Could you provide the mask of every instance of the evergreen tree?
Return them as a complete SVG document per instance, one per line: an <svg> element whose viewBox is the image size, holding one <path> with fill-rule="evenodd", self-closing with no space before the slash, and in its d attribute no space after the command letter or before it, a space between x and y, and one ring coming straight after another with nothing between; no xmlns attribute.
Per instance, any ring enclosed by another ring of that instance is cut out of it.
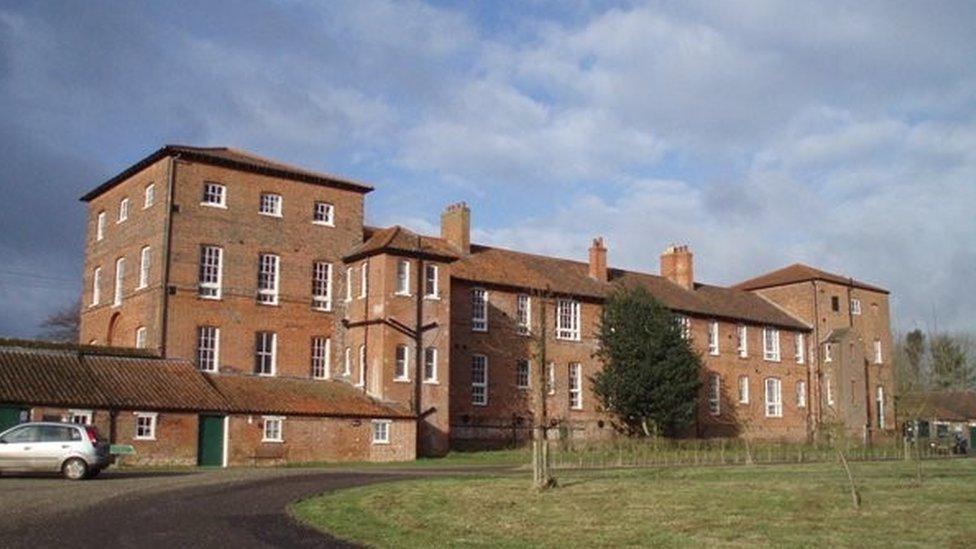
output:
<svg viewBox="0 0 976 549"><path fill-rule="evenodd" d="M643 287L619 288L605 302L598 334L600 345L596 356L603 361L603 369L592 378L594 392L604 409L616 417L615 427L631 435L649 435L658 433L671 436L694 424L700 386L701 359L684 337L677 317L652 297Z"/></svg>

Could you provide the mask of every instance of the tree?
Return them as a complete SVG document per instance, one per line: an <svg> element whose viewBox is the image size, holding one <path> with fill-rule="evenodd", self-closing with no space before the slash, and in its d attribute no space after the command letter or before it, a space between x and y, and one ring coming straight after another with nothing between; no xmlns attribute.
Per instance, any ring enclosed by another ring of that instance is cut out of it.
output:
<svg viewBox="0 0 976 549"><path fill-rule="evenodd" d="M549 418L547 402L549 383L548 377L547 318L546 311L549 300L548 293L535 292L539 320L537 324L538 328L532 335L532 350L536 368L533 414L533 486L538 490L544 490L556 486L556 481L551 472L551 460L548 435L549 426Z"/></svg>
<svg viewBox="0 0 976 549"><path fill-rule="evenodd" d="M596 355L603 361L603 369L592 378L594 393L604 409L616 417L615 428L632 436L639 435L649 436L660 434L673 436L694 423L700 385L701 359L684 336L678 319L642 287L619 288L606 299L598 331L599 348Z"/></svg>
<svg viewBox="0 0 976 549"><path fill-rule="evenodd" d="M971 385L973 376L967 361L966 351L957 339L947 334L939 334L931 337L929 347L935 384L939 389L965 389Z"/></svg>
<svg viewBox="0 0 976 549"><path fill-rule="evenodd" d="M75 300L72 304L65 306L50 314L42 321L41 325L42 331L38 338L50 341L62 343L74 343L78 342L79 327L80 319L80 300Z"/></svg>

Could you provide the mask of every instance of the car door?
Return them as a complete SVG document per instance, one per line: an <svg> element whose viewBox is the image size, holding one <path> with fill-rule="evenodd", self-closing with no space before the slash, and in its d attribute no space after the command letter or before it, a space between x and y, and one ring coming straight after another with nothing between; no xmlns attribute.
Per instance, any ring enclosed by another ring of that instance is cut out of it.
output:
<svg viewBox="0 0 976 549"><path fill-rule="evenodd" d="M80 435L76 427L53 425L42 425L40 429L40 438L34 445L31 452L31 468L39 470L56 470L60 467L62 458L71 452L72 440L80 440Z"/></svg>
<svg viewBox="0 0 976 549"><path fill-rule="evenodd" d="M40 438L39 426L34 425L28 425L13 429L0 438L0 467L7 469L26 469L31 468L33 447Z"/></svg>

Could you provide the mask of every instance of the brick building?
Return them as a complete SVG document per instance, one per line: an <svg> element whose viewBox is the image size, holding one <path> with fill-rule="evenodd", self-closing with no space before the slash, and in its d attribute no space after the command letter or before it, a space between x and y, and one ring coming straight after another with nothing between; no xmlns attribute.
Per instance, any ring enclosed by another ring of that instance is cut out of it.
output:
<svg viewBox="0 0 976 549"><path fill-rule="evenodd" d="M618 285L641 285L682 318L689 337L705 359L697 435L807 440L829 419L842 420L850 432L869 436L894 424L883 419L892 399L887 291L798 265L727 288L695 282L692 252L685 246L671 246L661 255L658 275L610 268L603 239L594 240L586 263L478 245L470 241L470 210L463 204L450 205L442 214L440 235L418 235L403 227L374 228L363 225L364 197L372 188L361 183L289 166L234 149L165 146L82 197L89 210L80 339L83 344L148 348L163 357L193 363L218 388L231 383L249 386L236 410L261 400L267 386L285 392L286 383L343 385L371 401L416 416L415 442L418 453L440 455L450 448L504 444L525 438L531 411L529 390L538 367L547 370L551 411L566 436L605 437L611 432L590 391L588 379L598 368L594 335L604 297ZM550 364L533 365L529 344L542 319L545 314ZM823 357L827 347L848 350L830 363Z"/></svg>

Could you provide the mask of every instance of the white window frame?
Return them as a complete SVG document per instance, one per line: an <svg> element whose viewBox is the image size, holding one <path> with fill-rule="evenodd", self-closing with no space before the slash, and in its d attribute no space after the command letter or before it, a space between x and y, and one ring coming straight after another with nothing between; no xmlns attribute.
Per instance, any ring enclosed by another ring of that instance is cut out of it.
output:
<svg viewBox="0 0 976 549"><path fill-rule="evenodd" d="M317 225L334 227L334 205L328 202L322 201L315 201L313 208L313 216L312 223Z"/></svg>
<svg viewBox="0 0 976 549"><path fill-rule="evenodd" d="M266 377L272 377L276 375L277 334L271 331L260 331L255 333L254 361L254 371L255 375ZM268 361L270 371L265 371L264 364L266 357ZM270 335L270 350L264 347L269 344L267 340Z"/></svg>
<svg viewBox="0 0 976 549"><path fill-rule="evenodd" d="M279 297L278 298L280 275L280 256L269 253L261 253L258 257L258 271L256 300L258 304L271 306L278 305Z"/></svg>
<svg viewBox="0 0 976 549"><path fill-rule="evenodd" d="M352 373L352 349L350 346L346 346L344 350L343 371L342 375L346 377L350 377Z"/></svg>
<svg viewBox="0 0 976 549"><path fill-rule="evenodd" d="M107 215L105 211L100 211L97 216L96 227L96 241L100 241L104 239L105 235L105 231L106 225Z"/></svg>
<svg viewBox="0 0 976 549"><path fill-rule="evenodd" d="M154 412L134 412L135 418L133 440L148 441L156 441L156 433L158 413ZM147 425L142 425L143 419L148 421Z"/></svg>
<svg viewBox="0 0 976 549"><path fill-rule="evenodd" d="M314 336L311 342L311 374L313 379L327 379L330 377L331 363L331 339L323 336Z"/></svg>
<svg viewBox="0 0 976 549"><path fill-rule="evenodd" d="M222 184L211 182L205 182L203 186L203 195L200 204L204 206L226 209L226 187Z"/></svg>
<svg viewBox="0 0 976 549"><path fill-rule="evenodd" d="M473 406L487 406L489 395L489 387L488 356L481 354L472 354L471 367L471 401ZM478 376L478 370L482 372Z"/></svg>
<svg viewBox="0 0 976 549"><path fill-rule="evenodd" d="M852 315L861 315L862 313L861 308L861 304L860 299L856 298L851 298L850 303L850 311Z"/></svg>
<svg viewBox="0 0 976 549"><path fill-rule="evenodd" d="M145 186L144 193L144 204L143 209L148 209L154 205L155 193L155 186L153 182Z"/></svg>
<svg viewBox="0 0 976 549"><path fill-rule="evenodd" d="M833 406L835 401L834 400L832 379L829 373L824 374L825 380L825 394L828 406Z"/></svg>
<svg viewBox="0 0 976 549"><path fill-rule="evenodd" d="M121 199L119 205L118 216L117 220L117 224L120 224L128 220L129 201L128 197Z"/></svg>
<svg viewBox="0 0 976 549"><path fill-rule="evenodd" d="M364 260L360 268L360 285L359 298L362 299L366 298L368 294L369 266L368 260Z"/></svg>
<svg viewBox="0 0 976 549"><path fill-rule="evenodd" d="M487 332L489 323L488 317L489 303L489 291L483 288L477 287L471 289L471 330L477 332Z"/></svg>
<svg viewBox="0 0 976 549"><path fill-rule="evenodd" d="M283 433L284 416L275 416L267 415L262 417L262 443L280 443L284 442Z"/></svg>
<svg viewBox="0 0 976 549"><path fill-rule="evenodd" d="M687 340L691 340L691 320L687 315L677 315L677 320L681 331L681 335L683 339Z"/></svg>
<svg viewBox="0 0 976 549"><path fill-rule="evenodd" d="M830 342L824 343L824 363L828 363L832 362L832 346Z"/></svg>
<svg viewBox="0 0 976 549"><path fill-rule="evenodd" d="M778 328L773 327L763 327L763 356L765 361L778 362L781 360L780 336Z"/></svg>
<svg viewBox="0 0 976 549"><path fill-rule="evenodd" d="M312 294L311 305L314 310L327 312L332 310L332 264L326 261L314 261L312 265Z"/></svg>
<svg viewBox="0 0 976 549"><path fill-rule="evenodd" d="M151 250L150 246L143 246L140 251L140 261L139 280L137 289L143 289L147 287L149 282L151 262Z"/></svg>
<svg viewBox="0 0 976 549"><path fill-rule="evenodd" d="M874 364L882 364L883 360L882 343L880 339L875 339L873 344L874 348Z"/></svg>
<svg viewBox="0 0 976 549"><path fill-rule="evenodd" d="M365 385L366 352L366 347L362 343L359 347L359 351L358 355L359 359L359 371L358 380L355 385L358 387L364 387Z"/></svg>
<svg viewBox="0 0 976 549"><path fill-rule="evenodd" d="M708 394L708 409L710 414L714 416L720 415L721 411L721 376L715 372L709 375L707 388Z"/></svg>
<svg viewBox="0 0 976 549"><path fill-rule="evenodd" d="M427 299L439 299L439 266L432 264L426 264L424 270L425 270L424 289L424 297Z"/></svg>
<svg viewBox="0 0 976 549"><path fill-rule="evenodd" d="M79 425L93 425L93 410L89 409L69 409L67 422Z"/></svg>
<svg viewBox="0 0 976 549"><path fill-rule="evenodd" d="M203 325L197 327L197 367L200 371L209 372L215 372L219 371L220 330L217 326ZM209 367L205 367L209 363Z"/></svg>
<svg viewBox="0 0 976 549"><path fill-rule="evenodd" d="M117 259L115 265L115 281L112 306L115 307L121 306L123 302L124 286L125 258L123 257Z"/></svg>
<svg viewBox="0 0 976 549"><path fill-rule="evenodd" d="M516 330L519 335L527 336L531 334L531 296L524 294L518 294L516 298Z"/></svg>
<svg viewBox="0 0 976 549"><path fill-rule="evenodd" d="M101 298L101 292L100 288L101 284L101 267L97 267L93 270L92 281L92 296L90 306L94 307L100 304Z"/></svg>
<svg viewBox="0 0 976 549"><path fill-rule="evenodd" d="M749 390L749 380L748 376L743 375L738 377L738 404L748 404L750 399Z"/></svg>
<svg viewBox="0 0 976 549"><path fill-rule="evenodd" d="M582 378L582 367L580 363L569 363L568 374L568 393L570 409L577 410L583 409Z"/></svg>
<svg viewBox="0 0 976 549"><path fill-rule="evenodd" d="M438 381L438 373L437 348L432 346L426 346L424 350L423 382L426 383L436 384Z"/></svg>
<svg viewBox="0 0 976 549"><path fill-rule="evenodd" d="M212 299L217 300L221 299L222 293L222 264L223 250L220 246L206 245L201 245L198 272L198 297L205 299Z"/></svg>
<svg viewBox="0 0 976 549"><path fill-rule="evenodd" d="M259 199L259 208L258 213L261 215L282 218L282 204L283 200L281 195L275 193L265 192L261 192Z"/></svg>
<svg viewBox="0 0 976 549"><path fill-rule="evenodd" d="M409 371L409 356L410 354L408 345L400 344L395 347L394 376L394 381L401 382L407 382L410 380Z"/></svg>
<svg viewBox="0 0 976 549"><path fill-rule="evenodd" d="M774 377L769 377L764 380L764 405L765 417L770 418L779 418L783 417L782 389L781 379Z"/></svg>
<svg viewBox="0 0 976 549"><path fill-rule="evenodd" d="M881 385L877 385L876 390L876 403L877 425L879 429L884 429L886 426L884 391L884 387Z"/></svg>
<svg viewBox="0 0 976 549"><path fill-rule="evenodd" d="M748 358L748 327L744 324L739 324L737 327L737 353L740 358Z"/></svg>
<svg viewBox="0 0 976 549"><path fill-rule="evenodd" d="M410 260L398 259L396 263L395 274L395 290L394 294L398 296L410 296Z"/></svg>
<svg viewBox="0 0 976 549"><path fill-rule="evenodd" d="M805 364L805 336L802 332L797 332L794 336L795 354L794 359L797 364Z"/></svg>
<svg viewBox="0 0 976 549"><path fill-rule="evenodd" d="M386 445L390 444L390 429L392 424L392 420L372 420L371 425L372 437L371 435L372 444L377 445Z"/></svg>
<svg viewBox="0 0 976 549"><path fill-rule="evenodd" d="M546 375L547 393L550 395L554 395L556 391L556 380L555 363L550 361L547 365Z"/></svg>
<svg viewBox="0 0 976 549"><path fill-rule="evenodd" d="M800 380L795 383L796 399L796 404L797 408L806 408L806 384L804 380Z"/></svg>
<svg viewBox="0 0 976 549"><path fill-rule="evenodd" d="M146 347L147 339L147 328L144 326L139 326L135 332L135 348L142 349Z"/></svg>
<svg viewBox="0 0 976 549"><path fill-rule="evenodd" d="M709 321L708 332L708 350L710 355L716 356L720 354L719 345L719 321L712 319L714 320Z"/></svg>
<svg viewBox="0 0 976 549"><path fill-rule="evenodd" d="M516 388L525 390L531 388L531 362L527 359L524 358L516 360Z"/></svg>
<svg viewBox="0 0 976 549"><path fill-rule="evenodd" d="M345 302L351 302L353 293L353 267L347 267L345 273Z"/></svg>
<svg viewBox="0 0 976 549"><path fill-rule="evenodd" d="M581 303L577 300L561 298L556 300L556 326L555 335L556 339L571 341L580 341L581 337Z"/></svg>

